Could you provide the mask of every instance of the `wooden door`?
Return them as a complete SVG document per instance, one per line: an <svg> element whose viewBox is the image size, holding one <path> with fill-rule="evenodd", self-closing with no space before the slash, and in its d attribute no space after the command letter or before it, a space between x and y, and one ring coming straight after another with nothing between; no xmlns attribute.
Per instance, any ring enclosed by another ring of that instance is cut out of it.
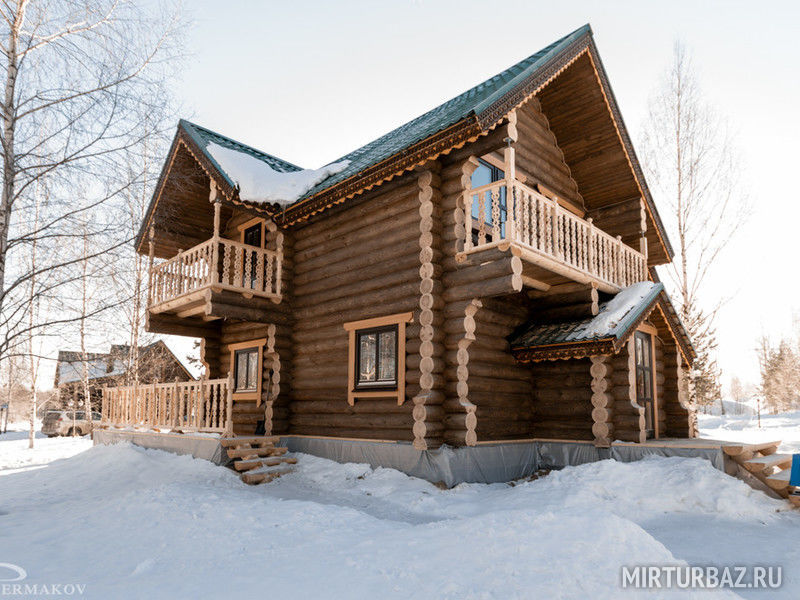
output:
<svg viewBox="0 0 800 600"><path fill-rule="evenodd" d="M652 335L638 330L635 334L636 386L637 402L645 408L645 416L647 435L648 439L654 437L655 429L654 382L652 358Z"/></svg>

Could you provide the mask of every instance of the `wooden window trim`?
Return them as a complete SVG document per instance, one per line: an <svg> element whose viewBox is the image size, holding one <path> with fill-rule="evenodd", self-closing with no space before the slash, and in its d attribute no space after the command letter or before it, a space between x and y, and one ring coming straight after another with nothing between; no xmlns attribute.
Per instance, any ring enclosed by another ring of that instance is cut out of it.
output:
<svg viewBox="0 0 800 600"><path fill-rule="evenodd" d="M249 349L253 348L258 350L258 376L256 391L237 392L234 388L233 393L234 400L257 400L261 397L263 381L263 360L264 348L267 342L266 338L261 338L229 345L230 359L230 374L235 376L235 356L237 350Z"/></svg>
<svg viewBox="0 0 800 600"><path fill-rule="evenodd" d="M256 225L261 225L261 248L264 249L266 242L266 222L264 218L256 217L236 226L239 233L239 242L244 244L244 239L245 231Z"/></svg>
<svg viewBox="0 0 800 600"><path fill-rule="evenodd" d="M348 367L347 400L349 405L353 406L356 398L397 398L397 405L402 405L405 400L406 342L406 325L413 322L413 312L409 312L344 323L343 327L348 333ZM397 324L397 385L389 390L356 389L356 379L355 375L356 363L356 334L359 330L380 328Z"/></svg>

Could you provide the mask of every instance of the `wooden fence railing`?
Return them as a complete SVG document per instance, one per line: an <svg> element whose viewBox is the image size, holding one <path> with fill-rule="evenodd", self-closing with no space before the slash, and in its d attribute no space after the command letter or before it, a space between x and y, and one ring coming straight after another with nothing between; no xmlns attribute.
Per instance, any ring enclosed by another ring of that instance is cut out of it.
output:
<svg viewBox="0 0 800 600"><path fill-rule="evenodd" d="M509 242L513 242L535 253L549 258L608 284L621 288L646 279L646 259L644 255L593 225L591 219L583 219L518 181L513 183L509 196L505 179L465 191L466 225L465 255Z"/></svg>
<svg viewBox="0 0 800 600"><path fill-rule="evenodd" d="M162 262L153 265L150 273L149 306L154 306L208 286L270 298L281 298L282 251L268 250L221 238L215 243L213 238Z"/></svg>
<svg viewBox="0 0 800 600"><path fill-rule="evenodd" d="M104 388L102 402L102 425L122 427L134 426L206 432L232 433L233 382L231 377L224 379L202 379L197 381L145 384L134 386Z"/></svg>

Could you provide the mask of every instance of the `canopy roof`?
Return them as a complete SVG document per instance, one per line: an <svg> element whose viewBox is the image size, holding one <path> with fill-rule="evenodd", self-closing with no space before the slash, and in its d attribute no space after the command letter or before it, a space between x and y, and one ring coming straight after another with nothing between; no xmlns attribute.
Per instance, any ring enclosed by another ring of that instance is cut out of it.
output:
<svg viewBox="0 0 800 600"><path fill-rule="evenodd" d="M241 201L235 181L220 166L208 150L214 144L246 153L280 172L300 171L300 167L184 120L180 121L175 141L137 242L141 252L146 229L153 218L171 163L184 145L208 176L216 180L224 201L243 206L255 213L273 215L281 225L287 226L309 217L488 133L512 111L535 95L540 99L544 111L589 209L593 209L636 198L643 198L647 209L651 265L671 261L672 249L648 189L594 43L590 26L585 25L507 69L409 122L338 159L331 164L346 162L346 166L312 186L294 202L286 206L257 204ZM593 142L587 148L586 139Z"/></svg>
<svg viewBox="0 0 800 600"><path fill-rule="evenodd" d="M598 314L592 317L553 323L539 323L535 319L520 327L509 340L512 352L518 360L525 362L558 358L579 358L594 355L617 353L641 324L658 305L664 318L686 361L690 363L694 360L695 352L684 328L672 306L661 282L643 281L626 288L609 300L600 304Z"/></svg>

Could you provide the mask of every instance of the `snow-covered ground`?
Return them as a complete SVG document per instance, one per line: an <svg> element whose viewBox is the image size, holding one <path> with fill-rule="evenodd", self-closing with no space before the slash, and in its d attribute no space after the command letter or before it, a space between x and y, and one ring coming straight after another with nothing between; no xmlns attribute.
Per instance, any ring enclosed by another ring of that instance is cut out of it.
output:
<svg viewBox="0 0 800 600"><path fill-rule="evenodd" d="M653 458L630 464L608 461L566 469L517 485L462 485L448 491L393 470L333 462L302 454L294 472L266 485L248 487L231 471L201 460L131 446L91 447L86 439L39 439L31 460L22 435L0 435L0 563L11 563L27 570L26 584L85 584L84 598L382 598L670 598L674 592L620 590L622 565L782 565L784 581L779 591L739 590L747 598L796 598L800 579L800 513L715 470L701 459ZM680 594L700 598L737 597L732 591L698 591ZM14 576L0 568L0 579Z"/></svg>
<svg viewBox="0 0 800 600"><path fill-rule="evenodd" d="M698 423L701 437L751 443L782 440L782 444L779 448L779 452L794 453L800 453L800 411L776 414L775 415L762 413L760 429L758 425L758 417L754 415L723 416L698 414Z"/></svg>

